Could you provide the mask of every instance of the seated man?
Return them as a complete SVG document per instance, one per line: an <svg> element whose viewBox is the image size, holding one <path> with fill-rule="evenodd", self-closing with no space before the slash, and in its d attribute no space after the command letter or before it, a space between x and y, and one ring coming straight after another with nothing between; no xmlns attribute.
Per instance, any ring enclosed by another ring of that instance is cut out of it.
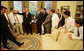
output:
<svg viewBox="0 0 84 51"><path fill-rule="evenodd" d="M75 23L76 29L75 27L74 34L70 35L67 36L71 39L83 39L83 22L80 20L76 20Z"/></svg>
<svg viewBox="0 0 84 51"><path fill-rule="evenodd" d="M60 32L58 36L59 37L60 35L60 38L57 39L61 39L59 41L62 39L65 34L69 33L73 33L74 32L75 24L74 25L75 21L71 16L70 18L70 11L65 11L63 15L65 19L65 23L64 26L63 26L58 29L57 28L57 32Z"/></svg>

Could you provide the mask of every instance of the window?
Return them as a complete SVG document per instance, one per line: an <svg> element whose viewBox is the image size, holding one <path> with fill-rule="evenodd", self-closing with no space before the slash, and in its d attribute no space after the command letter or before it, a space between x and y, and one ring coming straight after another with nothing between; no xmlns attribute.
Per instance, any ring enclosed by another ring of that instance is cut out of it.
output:
<svg viewBox="0 0 84 51"><path fill-rule="evenodd" d="M29 8L30 12L36 16L37 10L37 1L30 1L29 4Z"/></svg>
<svg viewBox="0 0 84 51"><path fill-rule="evenodd" d="M20 1L14 1L14 10L19 10L20 13L22 13L22 2Z"/></svg>
<svg viewBox="0 0 84 51"><path fill-rule="evenodd" d="M52 1L46 1L46 10L48 10L52 9Z"/></svg>

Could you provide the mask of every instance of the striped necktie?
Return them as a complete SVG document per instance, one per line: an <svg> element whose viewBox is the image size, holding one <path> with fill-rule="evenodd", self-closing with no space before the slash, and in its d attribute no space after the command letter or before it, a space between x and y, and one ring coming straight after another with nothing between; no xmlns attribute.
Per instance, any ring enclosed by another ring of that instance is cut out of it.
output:
<svg viewBox="0 0 84 51"><path fill-rule="evenodd" d="M79 37L80 36L79 29L77 29L77 36Z"/></svg>

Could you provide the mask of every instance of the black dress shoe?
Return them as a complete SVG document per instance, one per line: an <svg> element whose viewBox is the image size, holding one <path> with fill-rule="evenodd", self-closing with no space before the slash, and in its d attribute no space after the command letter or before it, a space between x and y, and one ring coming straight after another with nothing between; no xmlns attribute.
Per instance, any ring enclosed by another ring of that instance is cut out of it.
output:
<svg viewBox="0 0 84 51"><path fill-rule="evenodd" d="M23 33L22 35L24 35Z"/></svg>
<svg viewBox="0 0 84 51"><path fill-rule="evenodd" d="M39 35L41 35L40 33Z"/></svg>
<svg viewBox="0 0 84 51"><path fill-rule="evenodd" d="M32 32L31 35L33 35Z"/></svg>
<svg viewBox="0 0 84 51"><path fill-rule="evenodd" d="M41 34L44 35L46 34Z"/></svg>
<svg viewBox="0 0 84 51"><path fill-rule="evenodd" d="M29 34L28 32L27 35Z"/></svg>
<svg viewBox="0 0 84 51"><path fill-rule="evenodd" d="M7 49L12 49L8 47L3 47Z"/></svg>
<svg viewBox="0 0 84 51"><path fill-rule="evenodd" d="M24 43L24 42L20 44L19 47L23 45Z"/></svg>
<svg viewBox="0 0 84 51"><path fill-rule="evenodd" d="M33 34L32 32L31 34Z"/></svg>
<svg viewBox="0 0 84 51"><path fill-rule="evenodd" d="M10 43L5 43L8 44Z"/></svg>

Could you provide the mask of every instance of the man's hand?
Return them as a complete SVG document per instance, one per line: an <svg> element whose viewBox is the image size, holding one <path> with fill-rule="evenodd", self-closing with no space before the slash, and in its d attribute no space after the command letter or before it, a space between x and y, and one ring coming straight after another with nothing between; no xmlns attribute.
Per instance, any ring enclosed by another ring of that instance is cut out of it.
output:
<svg viewBox="0 0 84 51"><path fill-rule="evenodd" d="M32 24L32 22L29 23Z"/></svg>
<svg viewBox="0 0 84 51"><path fill-rule="evenodd" d="M35 22L36 24L36 21Z"/></svg>
<svg viewBox="0 0 84 51"><path fill-rule="evenodd" d="M10 25L7 26L10 28Z"/></svg>
<svg viewBox="0 0 84 51"><path fill-rule="evenodd" d="M45 23L41 24L44 25L44 24Z"/></svg>
<svg viewBox="0 0 84 51"><path fill-rule="evenodd" d="M38 20L37 18L36 21Z"/></svg>

